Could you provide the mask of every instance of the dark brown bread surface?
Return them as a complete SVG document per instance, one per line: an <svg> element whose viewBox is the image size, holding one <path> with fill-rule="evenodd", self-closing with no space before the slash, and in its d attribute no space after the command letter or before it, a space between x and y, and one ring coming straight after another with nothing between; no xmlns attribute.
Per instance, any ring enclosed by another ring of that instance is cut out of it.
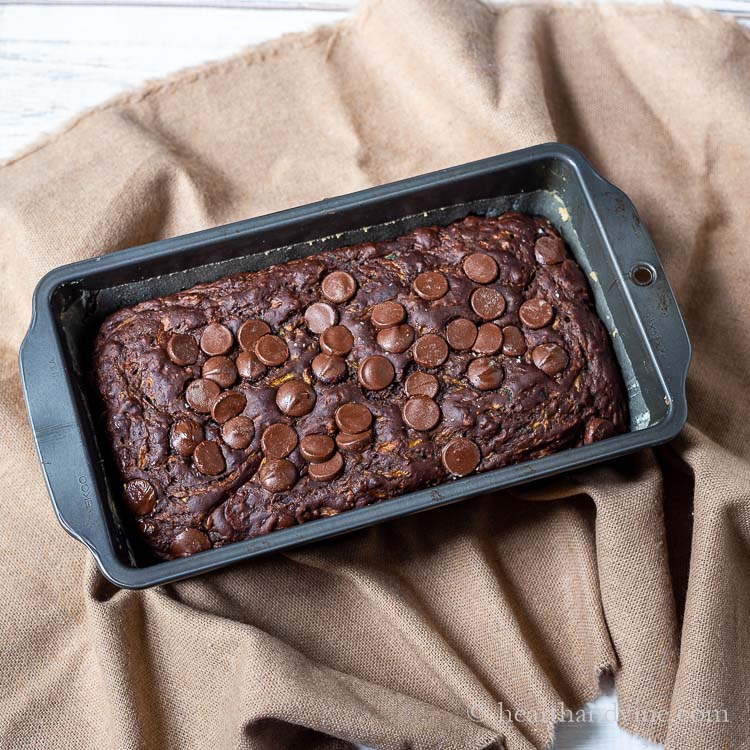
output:
<svg viewBox="0 0 750 750"><path fill-rule="evenodd" d="M123 484L123 500L148 545L160 559L181 556L380 501L473 471L485 471L597 440L626 430L627 420L620 375L605 328L596 314L585 277L547 220L509 212L497 218L470 217L445 227L419 228L393 241L348 247L254 272L233 276L117 311L100 327L95 350L95 374L106 409L106 426ZM322 348L344 354L325 363L344 365L339 382L321 382L312 364ZM186 401L186 388L203 374L216 386L193 385L188 401L204 400L214 414L198 412ZM342 404L363 404L372 416L372 426L358 424L365 411L336 415ZM237 338L242 323L264 320L273 336L259 345L257 324L251 322ZM398 306L378 308L373 324L373 306L390 299L400 303L406 315L400 323ZM404 381L417 370L436 376L439 391L433 395L434 379ZM325 332L332 316L345 329ZM489 354L497 345L502 331L504 350ZM223 425L235 413L248 418ZM198 344L219 358L204 366L209 357ZM409 399L406 390L427 394ZM254 380L235 374L251 372Z"/></svg>

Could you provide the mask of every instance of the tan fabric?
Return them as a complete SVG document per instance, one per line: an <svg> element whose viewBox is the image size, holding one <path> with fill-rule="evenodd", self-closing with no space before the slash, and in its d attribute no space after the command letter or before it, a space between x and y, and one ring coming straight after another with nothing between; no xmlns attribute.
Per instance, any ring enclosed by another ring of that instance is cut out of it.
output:
<svg viewBox="0 0 750 750"><path fill-rule="evenodd" d="M575 708L596 694L601 670L615 670L623 726L678 749L750 748L750 298L750 210L750 34L716 15L655 8L510 6L494 12L471 0L387 0L365 3L352 19L336 27L281 41L152 86L87 115L0 169L0 381L0 553L0 745L4 748L334 748L359 742L378 748L481 748L504 742L512 750L545 746L552 726L532 711L552 713L560 700ZM15 354L28 324L33 286L46 269L78 259L550 140L574 143L635 200L658 246L686 317L695 351L689 382L690 422L681 437L664 448L517 491L475 500L173 586L138 593L116 590L99 576L87 552L58 527L45 492L22 402ZM705 721L684 715L694 709L726 711L727 722ZM513 725L506 712L521 709L532 716Z"/></svg>

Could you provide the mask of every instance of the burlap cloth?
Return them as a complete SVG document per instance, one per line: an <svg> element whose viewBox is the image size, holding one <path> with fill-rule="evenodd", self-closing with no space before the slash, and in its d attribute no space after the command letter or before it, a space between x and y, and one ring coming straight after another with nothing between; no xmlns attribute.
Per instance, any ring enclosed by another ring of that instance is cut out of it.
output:
<svg viewBox="0 0 750 750"><path fill-rule="evenodd" d="M0 378L0 498L0 747L5 748L332 748L359 742L378 748L422 748L541 747L549 743L559 702L575 708L596 694L601 671L615 671L622 726L680 749L750 748L750 298L750 33L716 15L663 8L512 6L493 11L473 1L387 0L367 3L341 25L281 40L145 88L84 116L0 169ZM54 266L108 251L266 212L550 140L575 144L634 199L658 247L686 318L695 351L688 386L690 420L682 435L669 446L518 491L475 500L146 593L116 590L98 574L87 551L58 527L45 491L24 410L16 360L36 280Z"/></svg>

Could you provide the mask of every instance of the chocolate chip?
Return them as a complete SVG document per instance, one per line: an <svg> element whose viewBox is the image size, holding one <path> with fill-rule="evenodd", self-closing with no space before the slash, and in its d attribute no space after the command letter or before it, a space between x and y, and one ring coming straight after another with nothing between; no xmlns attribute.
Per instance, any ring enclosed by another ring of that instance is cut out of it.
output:
<svg viewBox="0 0 750 750"><path fill-rule="evenodd" d="M353 434L351 433L341 432L336 435L336 446L341 450L345 452L362 452L369 446L372 441L372 430Z"/></svg>
<svg viewBox="0 0 750 750"><path fill-rule="evenodd" d="M321 350L326 354L344 357L350 352L354 344L354 337L346 326L337 325L330 327L324 331L319 340Z"/></svg>
<svg viewBox="0 0 750 750"><path fill-rule="evenodd" d="M166 348L167 354L171 361L180 366L186 366L195 363L199 354L199 347L194 337L188 334L173 333L168 340Z"/></svg>
<svg viewBox="0 0 750 750"><path fill-rule="evenodd" d="M472 348L476 352L481 354L490 355L495 354L500 351L503 344L503 332L498 326L492 323L484 323L479 327L477 336Z"/></svg>
<svg viewBox="0 0 750 750"><path fill-rule="evenodd" d="M437 425L440 420L441 414L438 404L432 399L426 396L415 396L409 398L404 405L402 413L403 418L407 425L416 430L421 431L427 431L432 429Z"/></svg>
<svg viewBox="0 0 750 750"><path fill-rule="evenodd" d="M486 284L493 282L497 278L498 272L498 267L496 262L490 255L483 253L474 253L464 258L463 267L464 272L468 278L477 283Z"/></svg>
<svg viewBox="0 0 750 750"><path fill-rule="evenodd" d="M535 366L550 376L553 376L564 370L568 363L569 359L567 354L564 349L557 345L552 343L546 343L535 347L530 355Z"/></svg>
<svg viewBox="0 0 750 750"><path fill-rule="evenodd" d="M253 439L255 430L253 421L249 417L243 416L237 416L225 422L221 429L222 438L226 444L235 449L245 449L250 445Z"/></svg>
<svg viewBox="0 0 750 750"><path fill-rule="evenodd" d="M405 379L404 388L407 396L414 396L421 395L435 398L439 390L439 381L434 375L418 371L414 371Z"/></svg>
<svg viewBox="0 0 750 750"><path fill-rule="evenodd" d="M214 476L223 472L225 468L225 463L224 458L218 443L211 440L203 440L196 448L193 455L193 462L196 469L205 475Z"/></svg>
<svg viewBox="0 0 750 750"><path fill-rule="evenodd" d="M533 298L523 303L519 309L519 318L523 324L532 329L539 329L549 324L552 320L554 315L554 311L550 303L541 298Z"/></svg>
<svg viewBox="0 0 750 750"><path fill-rule="evenodd" d="M448 282L444 274L439 272L432 271L422 273L417 276L413 284L413 288L416 294L423 299L429 301L433 301L442 298L448 291L449 287Z"/></svg>
<svg viewBox="0 0 750 750"><path fill-rule="evenodd" d="M240 326L237 333L237 339L242 350L252 352L258 339L271 332L270 326L261 319L254 318L244 321Z"/></svg>
<svg viewBox="0 0 750 750"><path fill-rule="evenodd" d="M308 473L311 478L316 481L326 482L334 480L342 471L344 466L344 461L342 455L337 451L330 459L324 462L316 463L310 463L308 467Z"/></svg>
<svg viewBox="0 0 750 750"><path fill-rule="evenodd" d="M472 361L467 369L467 378L472 385L479 390L489 390L498 388L504 380L504 369L487 357L481 357Z"/></svg>
<svg viewBox="0 0 750 750"><path fill-rule="evenodd" d="M202 375L204 379L212 380L223 388L227 388L233 385L237 378L238 372L234 362L226 356L216 356L208 359L204 364L202 370Z"/></svg>
<svg viewBox="0 0 750 750"><path fill-rule="evenodd" d="M224 325L217 323L210 323L204 330L201 336L200 343L200 348L209 356L215 356L227 354L231 350L233 343L233 336L231 331Z"/></svg>
<svg viewBox="0 0 750 750"><path fill-rule="evenodd" d="M386 351L392 353L403 353L410 347L414 340L415 334L414 329L409 324L401 324L379 331L376 338L379 346Z"/></svg>
<svg viewBox="0 0 750 750"><path fill-rule="evenodd" d="M296 467L293 463L285 459L272 459L264 462L260 469L258 474L261 485L270 492L275 493L287 491L294 487L298 476Z"/></svg>
<svg viewBox="0 0 750 750"><path fill-rule="evenodd" d="M502 330L503 338L502 353L508 356L519 356L525 353L527 347L524 335L518 327L514 326L507 326Z"/></svg>
<svg viewBox="0 0 750 750"><path fill-rule="evenodd" d="M371 322L376 328L383 329L398 325L404 321L406 317L406 310L401 304L393 300L389 300L378 304L373 307L371 314Z"/></svg>
<svg viewBox="0 0 750 750"><path fill-rule="evenodd" d="M456 350L461 351L470 349L473 345L477 336L477 327L472 321L465 318L461 318L451 321L446 328L446 338L451 347Z"/></svg>
<svg viewBox="0 0 750 750"><path fill-rule="evenodd" d="M291 426L281 423L275 423L266 428L261 438L261 447L267 459L278 459L285 458L297 447L298 441L298 437L296 432Z"/></svg>
<svg viewBox="0 0 750 750"><path fill-rule="evenodd" d="M279 409L285 414L295 417L303 416L311 412L315 405L316 401L316 393L313 387L301 380L291 380L282 384L278 389L276 395L276 403Z"/></svg>
<svg viewBox="0 0 750 750"><path fill-rule="evenodd" d="M468 439L459 437L452 440L443 448L441 455L442 462L446 470L451 474L462 477L472 473L478 466L481 459L480 451L477 445L472 441Z"/></svg>
<svg viewBox="0 0 750 750"><path fill-rule="evenodd" d="M312 433L304 436L300 441L300 453L307 461L320 463L325 461L331 457L335 450L335 445L334 441L329 435L320 433Z"/></svg>
<svg viewBox="0 0 750 750"><path fill-rule="evenodd" d="M616 432L614 425L608 420L597 417L593 417L587 421L584 432L584 444L588 445L593 443L613 436Z"/></svg>
<svg viewBox="0 0 750 750"><path fill-rule="evenodd" d="M491 320L500 317L505 310L506 304L505 299L499 291L490 287L482 287L475 290L471 296L471 306L475 313L481 318L485 320Z"/></svg>
<svg viewBox="0 0 750 750"><path fill-rule="evenodd" d="M315 376L320 380L327 383L335 383L345 375L347 368L345 360L340 357L322 353L314 357L312 364L312 370Z"/></svg>
<svg viewBox="0 0 750 750"><path fill-rule="evenodd" d="M448 357L449 351L446 341L438 335L434 334L428 334L418 338L413 348L413 357L416 363L424 367L432 368L440 365L444 363Z"/></svg>
<svg viewBox="0 0 750 750"><path fill-rule="evenodd" d="M538 239L535 244L534 249L536 259L539 264L546 265L561 263L565 258L565 252L563 243L560 238L547 236L543 236Z"/></svg>
<svg viewBox="0 0 750 750"><path fill-rule="evenodd" d="M193 420L189 419L181 419L174 424L171 431L171 445L178 454L183 457L188 457L192 455L196 447L204 438L203 428Z"/></svg>
<svg viewBox="0 0 750 750"><path fill-rule="evenodd" d="M276 526L276 528L280 529L287 528L294 526L297 522L295 518L292 514L288 513L280 512L278 516L278 520Z"/></svg>
<svg viewBox="0 0 750 750"><path fill-rule="evenodd" d="M330 305L323 302L318 302L309 306L305 312L305 319L307 327L312 333L321 334L329 328L336 325L338 321L338 312Z"/></svg>
<svg viewBox="0 0 750 750"><path fill-rule="evenodd" d="M363 432L369 429L372 423L373 417L371 412L365 405L357 403L348 403L339 407L335 414L335 421L339 429L344 432L353 433L358 433Z"/></svg>
<svg viewBox="0 0 750 750"><path fill-rule="evenodd" d="M224 391L215 399L212 405L211 410L212 417L217 423L221 424L238 415L243 411L246 405L246 397L241 393L237 391Z"/></svg>
<svg viewBox="0 0 750 750"><path fill-rule="evenodd" d="M255 344L255 353L258 358L264 365L271 366L278 366L284 363L289 356L289 351L286 342L278 336L270 334L266 334L259 338Z"/></svg>
<svg viewBox="0 0 750 750"><path fill-rule="evenodd" d="M185 397L187 402L191 408L200 413L209 413L211 409L211 405L221 392L219 385L211 380L201 379L195 379L187 385Z"/></svg>
<svg viewBox="0 0 750 750"><path fill-rule="evenodd" d="M235 365L241 377L253 381L259 379L266 373L267 369L265 365L258 359L254 352L244 351L239 353L236 359Z"/></svg>
<svg viewBox="0 0 750 750"><path fill-rule="evenodd" d="M357 282L349 273L342 271L336 271L329 274L323 279L321 287L324 296L331 301L335 303L340 304L347 302L355 295L357 288Z"/></svg>
<svg viewBox="0 0 750 750"><path fill-rule="evenodd" d="M169 548L170 555L173 557L186 557L196 553L210 549L211 545L207 536L199 530L192 528L187 528L178 534L172 541Z"/></svg>
<svg viewBox="0 0 750 750"><path fill-rule="evenodd" d="M365 358L359 365L358 376L359 381L364 388L377 391L382 390L389 386L393 381L395 377L395 370L393 365L386 357L379 355L372 355Z"/></svg>
<svg viewBox="0 0 750 750"><path fill-rule="evenodd" d="M136 479L127 483L124 488L126 503L130 511L136 515L142 516L151 512L155 506L157 498L157 494L155 489L151 483L143 479Z"/></svg>

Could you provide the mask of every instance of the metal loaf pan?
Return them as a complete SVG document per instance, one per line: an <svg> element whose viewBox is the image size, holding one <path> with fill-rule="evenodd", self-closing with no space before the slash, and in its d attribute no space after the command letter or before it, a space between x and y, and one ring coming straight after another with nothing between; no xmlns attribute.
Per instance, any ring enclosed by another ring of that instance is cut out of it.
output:
<svg viewBox="0 0 750 750"><path fill-rule="evenodd" d="M547 144L237 223L137 247L54 269L41 280L34 293L32 321L19 353L23 387L37 448L54 509L63 527L91 550L103 574L119 587L140 588L162 584L216 569L234 562L324 538L618 456L674 438L686 420L685 380L690 356L689 340L672 292L651 241L628 197L597 174L577 150L558 144ZM250 271L348 244L391 238L420 225L449 223L471 213L498 214L509 209L546 216L559 230L590 280L599 314L609 330L626 385L631 419L630 432L595 444L454 481L334 516L177 560L157 563L145 556L122 518L112 457L101 434L101 408L90 378L92 343L102 319L116 309L240 271Z"/></svg>

